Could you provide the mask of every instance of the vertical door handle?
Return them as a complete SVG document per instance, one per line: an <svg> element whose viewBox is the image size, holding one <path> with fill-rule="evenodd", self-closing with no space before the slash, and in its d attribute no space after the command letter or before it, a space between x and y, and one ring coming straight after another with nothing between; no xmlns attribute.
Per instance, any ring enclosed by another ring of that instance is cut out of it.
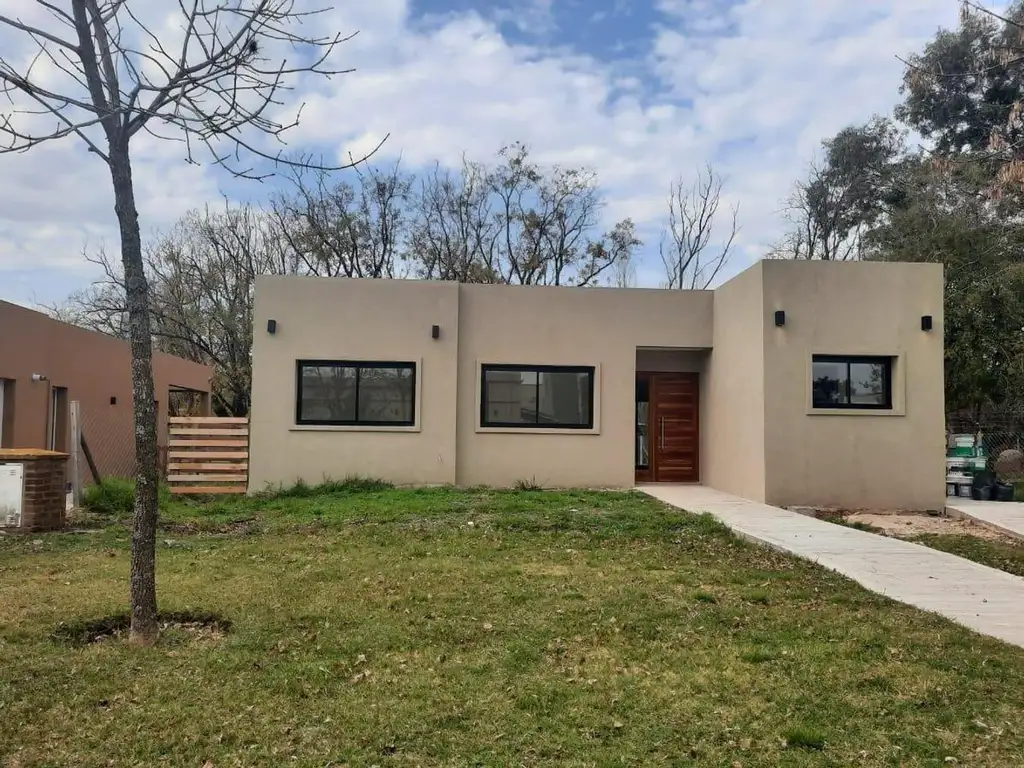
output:
<svg viewBox="0 0 1024 768"><path fill-rule="evenodd" d="M664 450L665 445L664 426L664 417L659 417L659 429L660 433L659 446L660 449Z"/></svg>

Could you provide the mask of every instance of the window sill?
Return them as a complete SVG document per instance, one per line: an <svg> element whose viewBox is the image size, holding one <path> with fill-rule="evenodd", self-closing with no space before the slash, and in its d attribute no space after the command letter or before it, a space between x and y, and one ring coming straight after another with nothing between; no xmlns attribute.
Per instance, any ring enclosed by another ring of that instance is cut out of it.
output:
<svg viewBox="0 0 1024 768"><path fill-rule="evenodd" d="M417 425L409 426L390 426L380 425L376 426L366 425L292 425L288 430L292 432L376 432L399 433L417 433L421 431L421 427Z"/></svg>
<svg viewBox="0 0 1024 768"><path fill-rule="evenodd" d="M901 417L906 415L905 410L896 408L890 409L838 409L812 408L807 410L807 414L813 416L844 416L867 417Z"/></svg>
<svg viewBox="0 0 1024 768"><path fill-rule="evenodd" d="M589 429L557 428L489 427L476 426L476 433L484 433L532 435L540 434L545 435L600 435L600 429L596 427Z"/></svg>

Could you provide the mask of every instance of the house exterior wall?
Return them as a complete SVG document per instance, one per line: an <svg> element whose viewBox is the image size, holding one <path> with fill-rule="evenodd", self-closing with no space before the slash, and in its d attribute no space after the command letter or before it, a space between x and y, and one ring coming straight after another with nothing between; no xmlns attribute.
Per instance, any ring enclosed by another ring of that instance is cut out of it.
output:
<svg viewBox="0 0 1024 768"><path fill-rule="evenodd" d="M635 371L693 371L700 374L701 482L723 490L768 503L936 509L943 496L942 268L920 265L760 262L713 292L451 284L419 281L386 281L274 277L257 281L249 489L360 474L408 484L512 485L523 480L551 487L631 487L634 481ZM416 424L412 427L305 427L296 425L296 361L304 359L411 361L417 364ZM595 370L593 427L585 430L481 427L481 368L490 364L592 366ZM810 408L811 354L883 354L894 358L897 396L893 413L817 413ZM920 331L920 315L936 319L932 333ZM786 310L786 327L774 327L774 310ZM276 335L265 331L270 318L277 320ZM432 325L440 326L440 338L430 338Z"/></svg>
<svg viewBox="0 0 1024 768"><path fill-rule="evenodd" d="M702 429L702 482L721 490L758 501L765 500L765 416L762 269L762 261L715 290L713 314L714 327L713 346L701 384L701 396L705 406L706 417Z"/></svg>
<svg viewBox="0 0 1024 768"><path fill-rule="evenodd" d="M119 468L134 466L134 440L132 426L131 354L129 345L121 340L57 321L41 313L0 300L0 379L4 380L3 428L0 437L5 448L47 448L51 394L54 389L66 389L58 419L58 450L68 450L70 437L66 407L72 401L80 401L83 418L83 431L101 474L116 474ZM158 443L166 444L168 392L171 387L181 387L209 393L213 368L161 353L155 353L153 362L155 391L158 407ZM33 373L47 376L48 380L32 381Z"/></svg>
<svg viewBox="0 0 1024 768"><path fill-rule="evenodd" d="M311 483L357 475L413 484L453 484L456 480L456 417L459 316L459 286L454 283L419 281L341 280L288 277L265 277L257 280L253 353L253 380L250 440L249 488L253 491L302 479ZM296 360L334 359L417 363L416 427L296 426ZM276 319L276 334L267 333L267 319ZM432 325L441 326L438 340L431 338Z"/></svg>
<svg viewBox="0 0 1024 768"><path fill-rule="evenodd" d="M763 293L766 502L778 505L822 505L848 508L943 509L945 501L945 461L943 338L943 273L941 265L915 264L764 261ZM862 411L816 412L810 408L810 359L813 354L881 355L894 357L893 412ZM771 317L778 308L786 312L786 326L776 329ZM933 331L921 331L921 316L933 316Z"/></svg>
<svg viewBox="0 0 1024 768"><path fill-rule="evenodd" d="M522 480L553 487L631 487L634 475L634 409L637 350L638 346L702 348L711 346L711 292L676 292L647 289L587 289L535 286L461 285L458 357L458 448L456 480L457 484L507 486ZM480 428L479 423L480 365L499 364L595 366L595 429L588 431L559 431L552 434L537 430Z"/></svg>

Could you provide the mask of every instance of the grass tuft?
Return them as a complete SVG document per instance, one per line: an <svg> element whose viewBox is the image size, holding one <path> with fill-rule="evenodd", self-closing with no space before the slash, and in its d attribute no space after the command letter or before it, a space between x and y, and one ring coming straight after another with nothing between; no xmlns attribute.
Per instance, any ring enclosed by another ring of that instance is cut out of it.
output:
<svg viewBox="0 0 1024 768"><path fill-rule="evenodd" d="M318 497L352 494L376 493L392 489L394 485L383 480L355 475L351 475L339 481L327 478L320 484L312 485L301 479L297 480L292 486L272 489L256 494L253 498L263 501L268 501L284 499L306 499Z"/></svg>
<svg viewBox="0 0 1024 768"><path fill-rule="evenodd" d="M538 491L543 490L543 486L537 482L536 477L533 477L529 479L517 479L514 484L514 489L521 492L526 491Z"/></svg>
<svg viewBox="0 0 1024 768"><path fill-rule="evenodd" d="M745 651L740 654L740 658L745 662L753 664L760 664L772 661L778 658L778 654L774 651L764 648L756 648L751 650Z"/></svg>
<svg viewBox="0 0 1024 768"><path fill-rule="evenodd" d="M823 750L826 745L826 741L825 734L818 729L804 725L799 725L788 728L783 734L788 746L814 750Z"/></svg>

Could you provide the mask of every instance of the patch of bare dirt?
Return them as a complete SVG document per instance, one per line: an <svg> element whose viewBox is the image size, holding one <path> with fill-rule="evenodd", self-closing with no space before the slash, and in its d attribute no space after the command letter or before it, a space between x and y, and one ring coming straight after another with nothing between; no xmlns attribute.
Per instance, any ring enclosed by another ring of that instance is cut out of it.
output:
<svg viewBox="0 0 1024 768"><path fill-rule="evenodd" d="M911 538L927 534L950 535L970 535L981 539L997 541L1007 539L1004 535L983 526L964 520L956 520L949 517L897 512L891 513L877 513L856 512L842 515L846 523L858 523L876 528L886 535L901 538Z"/></svg>
<svg viewBox="0 0 1024 768"><path fill-rule="evenodd" d="M960 520L940 515L910 512L904 510L882 511L864 511L829 508L793 507L793 511L833 523L850 525L891 537L910 539L923 535L966 535L989 541L1015 541L1004 534L969 520Z"/></svg>
<svg viewBox="0 0 1024 768"><path fill-rule="evenodd" d="M73 646L80 647L110 639L121 640L127 638L130 626L130 615L125 613L109 616L99 619L59 624L51 636L54 641ZM231 621L211 613L175 612L163 612L158 615L158 623L162 633L172 630L178 631L193 641L218 641L231 629Z"/></svg>
<svg viewBox="0 0 1024 768"><path fill-rule="evenodd" d="M205 521L165 522L161 521L158 525L159 530L170 533L187 535L208 534L231 536L243 536L259 532L259 521L255 517L246 519L220 523L213 523Z"/></svg>

